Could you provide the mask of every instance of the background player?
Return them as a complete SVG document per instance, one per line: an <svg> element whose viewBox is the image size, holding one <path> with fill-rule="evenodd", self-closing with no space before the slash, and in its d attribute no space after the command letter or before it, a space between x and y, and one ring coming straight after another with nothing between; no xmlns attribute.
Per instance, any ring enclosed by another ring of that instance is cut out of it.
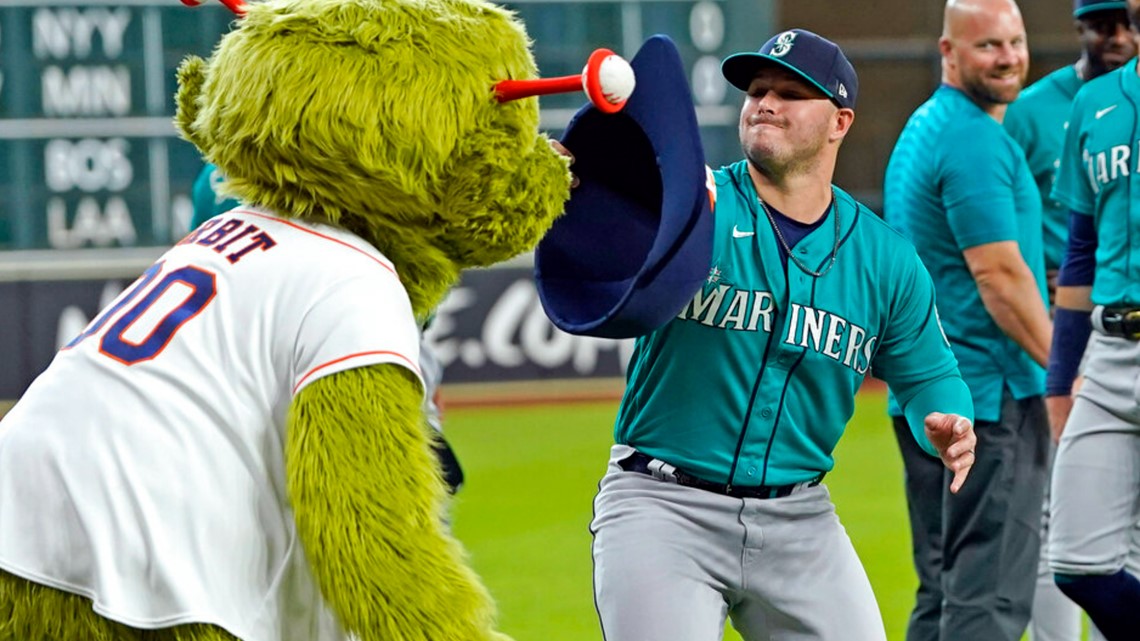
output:
<svg viewBox="0 0 1140 641"><path fill-rule="evenodd" d="M1008 109L1003 123L1006 130L1024 151L1042 198L1043 237L1049 298L1052 303L1057 274L1067 245L1069 209L1050 197L1064 141L1065 130L1074 97L1082 84L1119 67L1135 55L1136 46L1129 27L1126 2L1122 0L1075 0L1073 10L1075 28L1081 48L1077 62L1050 73L1026 89ZM1059 591L1049 568L1043 543L1029 632L1032 641L1076 641L1081 635L1080 609ZM1042 519L1042 542L1048 540L1048 485ZM1090 638L1094 640L1101 638L1094 626Z"/></svg>
<svg viewBox="0 0 1140 641"><path fill-rule="evenodd" d="M953 471L952 492L961 488L974 458L969 395L938 325L930 279L911 246L862 205L831 184L839 147L852 125L858 84L855 72L837 45L808 31L791 30L772 37L756 52L726 58L721 69L730 83L747 92L738 125L746 159L715 171L715 238L707 286L666 326L637 340L615 428L615 445L594 506L595 601L606 641L658 639L717 640L727 614L745 639L885 640L883 624L868 580L821 481L833 464L832 452L852 414L855 394L871 367L897 389L918 443Z"/></svg>
<svg viewBox="0 0 1140 641"><path fill-rule="evenodd" d="M1079 59L1074 63L1048 74L1023 91L1008 108L1003 123L1007 132L1023 149L1042 198L1043 232L1046 271L1050 284L1050 298L1066 247L1069 209L1050 197L1064 140L1064 133L1073 99L1083 83L1121 66L1136 54L1136 44L1130 31L1125 0L1074 0L1073 16L1081 50Z"/></svg>
<svg viewBox="0 0 1140 641"><path fill-rule="evenodd" d="M1058 282L1055 331L1047 389L1051 423L1062 433L1056 457L1052 486L1052 527L1048 556L1058 587L1082 607L1109 641L1136 640L1140 607L1140 580L1125 568L1130 534L1140 515L1140 327L1140 260L1136 260L1140 236L1140 201L1136 197L1140 174L1137 170L1140 117L1140 75L1135 58L1121 68L1083 85L1074 101L1053 197L1072 209L1068 249ZM1083 383L1074 402L1069 393L1086 343L1088 351ZM1140 23L1140 0L1127 1L1134 31Z"/></svg>
<svg viewBox="0 0 1140 641"><path fill-rule="evenodd" d="M923 261L933 274L945 329L973 398L979 444L971 484L957 497L945 492L944 471L914 446L902 410L892 397L891 412L904 460L915 564L920 583L907 634L908 641L1019 641L1029 619L1039 560L1041 508L1046 480L1048 428L1043 401L1045 364L1051 336L1051 322L1047 314L1039 197L1023 153L999 125L1008 104L1017 97L1028 72L1028 48L1021 13L1013 0L950 0L946 5L941 40L943 84L907 121L887 166L884 189L886 221L914 242Z"/></svg>
<svg viewBox="0 0 1140 641"><path fill-rule="evenodd" d="M464 480L464 473L452 447L444 437L442 430L442 410L440 396L440 386L443 375L443 367L433 349L423 337L421 331L419 368L425 388L425 417L438 437L431 443L439 459L443 476L452 495L458 491ZM237 207L240 203L235 199L220 194L218 187L225 178L214 164L207 163L196 178L192 190L193 213L190 225L192 231L209 219Z"/></svg>

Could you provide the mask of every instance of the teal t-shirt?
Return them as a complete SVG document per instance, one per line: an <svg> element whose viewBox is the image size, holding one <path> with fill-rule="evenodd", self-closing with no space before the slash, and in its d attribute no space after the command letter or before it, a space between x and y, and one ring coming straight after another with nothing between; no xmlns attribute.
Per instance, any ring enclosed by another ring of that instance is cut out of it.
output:
<svg viewBox="0 0 1140 641"><path fill-rule="evenodd" d="M854 411L854 397L871 369L908 403L927 386L950 377L959 386L961 399L942 398L941 411L973 416L967 392L958 375L955 359L938 325L931 280L911 245L870 211L841 190L835 189L835 204L824 220L793 247L794 256L815 272L826 268L836 242L835 217L839 217L839 248L833 268L815 278L789 260L784 264L772 225L761 211L745 160L713 172L716 191L713 259L705 285L673 321L636 341L627 374L627 385L615 425L615 439L709 481L745 486L778 485L805 481L833 469L832 453ZM919 442L929 450L924 435Z"/></svg>
<svg viewBox="0 0 1140 641"><path fill-rule="evenodd" d="M919 255L933 277L943 325L973 398L975 415L981 421L999 421L1003 388L1008 388L1017 399L1044 394L1044 370L997 326L987 311L962 251L985 243L1018 241L1022 256L1037 279L1041 300L1046 300L1040 197L1022 151L998 122L984 112L960 90L944 85L914 112L901 133L887 166L884 190L885 220L914 243ZM898 416L899 409L892 399L891 413Z"/></svg>
<svg viewBox="0 0 1140 641"><path fill-rule="evenodd" d="M1083 82L1071 64L1048 74L1022 92L1017 100L1009 106L1003 122L1005 129L1024 151L1042 199L1043 237L1046 270L1058 270L1063 261L1068 239L1069 208L1051 197L1064 142L1065 132L1073 101Z"/></svg>
<svg viewBox="0 0 1140 641"><path fill-rule="evenodd" d="M1140 108L1140 79L1137 75L1137 63L1134 59L1121 68L1086 83L1079 91L1072 107L1059 174L1052 196L1076 212L1093 216L1097 232L1096 270L1092 293L1092 302L1102 305L1140 305Z"/></svg>
<svg viewBox="0 0 1140 641"><path fill-rule="evenodd" d="M215 165L207 163L196 178L192 188L192 195L193 213L189 229L194 229L213 216L223 213L237 206L239 201L217 194L217 185L223 180L223 176Z"/></svg>

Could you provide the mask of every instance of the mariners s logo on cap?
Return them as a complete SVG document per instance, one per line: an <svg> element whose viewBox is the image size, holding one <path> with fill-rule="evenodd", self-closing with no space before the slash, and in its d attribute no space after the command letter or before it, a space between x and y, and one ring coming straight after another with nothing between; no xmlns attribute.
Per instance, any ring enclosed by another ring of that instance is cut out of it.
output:
<svg viewBox="0 0 1140 641"><path fill-rule="evenodd" d="M778 36L775 43L772 48L769 55L776 57L783 57L790 51L794 43L797 34L792 31L786 31Z"/></svg>

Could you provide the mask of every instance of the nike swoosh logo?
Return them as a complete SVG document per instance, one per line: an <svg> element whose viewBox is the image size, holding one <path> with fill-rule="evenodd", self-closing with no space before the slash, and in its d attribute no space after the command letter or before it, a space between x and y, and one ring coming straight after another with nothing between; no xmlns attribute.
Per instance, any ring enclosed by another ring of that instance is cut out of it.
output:
<svg viewBox="0 0 1140 641"><path fill-rule="evenodd" d="M748 231L741 231L734 225L732 232L734 238L742 238L754 236L756 232Z"/></svg>
<svg viewBox="0 0 1140 641"><path fill-rule="evenodd" d="M1099 119L1116 108L1118 105L1114 105L1095 111L1095 119Z"/></svg>

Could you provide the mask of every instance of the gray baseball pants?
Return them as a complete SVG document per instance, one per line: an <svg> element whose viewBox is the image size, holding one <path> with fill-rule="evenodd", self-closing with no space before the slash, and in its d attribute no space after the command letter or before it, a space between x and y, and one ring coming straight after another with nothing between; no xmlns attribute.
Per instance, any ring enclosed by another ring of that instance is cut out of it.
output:
<svg viewBox="0 0 1140 641"><path fill-rule="evenodd" d="M623 471L617 463L634 451L626 445L615 445L595 501L592 521L595 601L605 641L719 641L728 616L745 641L885 641L886 637L877 604L865 572L838 518L825 485L807 488L780 499L740 499L677 484L635 472Z"/></svg>
<svg viewBox="0 0 1140 641"><path fill-rule="evenodd" d="M1050 566L1054 572L1077 574L1112 573L1126 566L1135 573L1134 566L1128 560L1134 529L1140 517L1140 378L1140 343L1094 332L1085 373L1086 379L1078 395L1058 448L1052 484L1052 529L1049 550ZM1094 328L1098 320L1094 313Z"/></svg>

